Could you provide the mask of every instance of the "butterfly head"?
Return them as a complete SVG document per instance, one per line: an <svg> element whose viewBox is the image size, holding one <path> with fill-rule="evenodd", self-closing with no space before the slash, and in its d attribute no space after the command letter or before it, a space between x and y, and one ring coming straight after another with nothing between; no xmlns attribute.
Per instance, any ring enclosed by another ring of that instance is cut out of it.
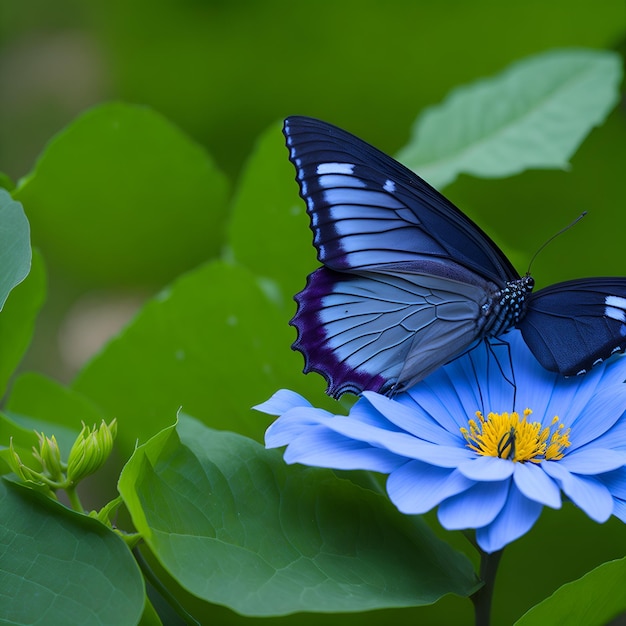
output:
<svg viewBox="0 0 626 626"><path fill-rule="evenodd" d="M528 271L524 276L519 279L519 281L513 281L518 282L525 292L528 294L532 291L535 285L535 281Z"/></svg>

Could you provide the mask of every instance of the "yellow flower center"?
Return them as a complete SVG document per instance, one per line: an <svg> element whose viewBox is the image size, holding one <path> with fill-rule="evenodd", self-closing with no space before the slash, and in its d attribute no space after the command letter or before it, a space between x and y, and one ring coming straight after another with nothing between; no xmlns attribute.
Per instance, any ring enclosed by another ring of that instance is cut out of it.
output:
<svg viewBox="0 0 626 626"><path fill-rule="evenodd" d="M546 460L558 460L563 457L565 449L570 446L569 435L571 429L565 429L564 425L556 415L549 426L543 428L539 422L528 422L527 417L533 412L526 408L521 419L517 412L507 413L489 413L486 419L480 411L476 412L476 419L468 419L468 428L460 428L469 448L481 455L497 457L518 462L528 461L536 463Z"/></svg>

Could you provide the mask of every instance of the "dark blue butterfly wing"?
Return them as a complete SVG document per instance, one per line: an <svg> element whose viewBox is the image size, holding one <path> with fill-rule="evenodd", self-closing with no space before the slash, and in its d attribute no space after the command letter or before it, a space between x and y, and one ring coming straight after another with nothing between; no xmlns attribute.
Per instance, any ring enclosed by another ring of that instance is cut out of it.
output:
<svg viewBox="0 0 626 626"><path fill-rule="evenodd" d="M425 260L452 261L500 286L507 281L520 277L509 261L488 236L448 200L418 176L387 155L347 132L327 123L307 117L294 116L285 119L284 132L302 197L306 203L319 260L329 268L340 271L351 271L389 264L419 264Z"/></svg>
<svg viewBox="0 0 626 626"><path fill-rule="evenodd" d="M347 391L402 389L411 385L473 344L483 334L492 295L508 281L520 277L498 247L470 220L426 182L388 156L350 134L325 122L303 117L290 117L285 121L284 132L311 223L319 259L325 266L310 276L305 289L295 296L299 308L291 323L298 329L298 338L294 345L305 356L305 372L316 371L327 377L329 393L337 397Z"/></svg>
<svg viewBox="0 0 626 626"><path fill-rule="evenodd" d="M388 156L350 134L327 123L304 117L290 117L285 121L284 132L302 197L306 203L319 259L325 266L310 275L305 289L295 296L299 307L291 323L299 330L294 346L305 356L305 371L318 371L327 378L329 393L400 390L415 383L486 336L498 336L515 323L534 355L546 369L568 375L583 373L612 354L626 349L626 278L584 279L557 284L530 295L531 278L521 279L506 257L486 234L426 182Z"/></svg>
<svg viewBox="0 0 626 626"><path fill-rule="evenodd" d="M528 296L526 314L518 325L525 341L539 362L547 369L567 376L586 373L591 367L626 348L626 278L592 278L575 280L554 284Z"/></svg>
<svg viewBox="0 0 626 626"><path fill-rule="evenodd" d="M298 310L292 322L298 329L298 338L293 346L305 355L305 372L315 371L327 378L329 394L337 397L346 392L359 393L365 389L387 392L391 390L400 391L423 378L473 343L480 335L485 319L481 309L487 298L488 285L463 283L445 276L397 270L391 274L372 272L345 273L321 267L308 277L306 288L296 296Z"/></svg>

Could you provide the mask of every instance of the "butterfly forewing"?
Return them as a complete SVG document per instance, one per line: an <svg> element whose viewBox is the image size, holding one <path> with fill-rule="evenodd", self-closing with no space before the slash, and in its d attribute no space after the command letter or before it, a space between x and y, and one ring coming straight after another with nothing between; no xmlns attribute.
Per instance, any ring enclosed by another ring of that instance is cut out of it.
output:
<svg viewBox="0 0 626 626"><path fill-rule="evenodd" d="M321 121L310 118L295 116L285 120L284 131L302 196L306 203L319 260L332 269L343 271L357 270L387 263L419 263L425 258L452 259L488 280L500 285L519 276L508 260L489 237L442 195L415 174L385 154L347 132Z"/></svg>

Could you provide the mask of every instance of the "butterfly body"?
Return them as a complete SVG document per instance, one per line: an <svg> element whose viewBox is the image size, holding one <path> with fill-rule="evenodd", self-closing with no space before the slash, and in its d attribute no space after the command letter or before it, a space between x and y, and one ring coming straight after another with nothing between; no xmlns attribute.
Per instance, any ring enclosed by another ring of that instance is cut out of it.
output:
<svg viewBox="0 0 626 626"><path fill-rule="evenodd" d="M285 120L284 132L301 194L306 203L318 258L323 265L309 276L306 287L294 297L299 307L291 323L299 332L293 347L305 356L305 372L315 371L327 378L329 394L358 393L367 389L386 393L407 388L485 338L498 337L514 327L520 328L527 344L544 367L568 375L588 370L594 362L626 347L626 279L585 279L556 285L533 293L534 280L528 275L521 277L496 244L451 202L415 174L380 151L347 132L319 120L295 116Z"/></svg>

